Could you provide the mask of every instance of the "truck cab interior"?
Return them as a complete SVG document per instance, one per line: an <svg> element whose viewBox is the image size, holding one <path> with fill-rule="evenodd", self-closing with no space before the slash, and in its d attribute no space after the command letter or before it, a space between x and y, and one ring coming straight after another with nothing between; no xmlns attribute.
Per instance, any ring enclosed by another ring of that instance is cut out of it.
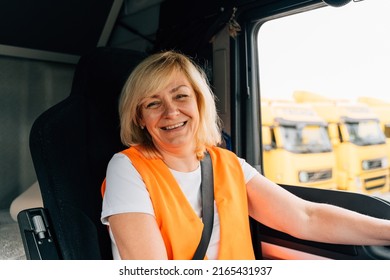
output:
<svg viewBox="0 0 390 280"><path fill-rule="evenodd" d="M223 123L223 129L230 137L232 151L263 172L259 67L258 40L254 35L266 21L321 8L343 9L345 5L356 4L348 0L246 0L212 1L146 0L68 1L54 2L46 0L32 2L23 0L18 2L0 1L0 112L0 143L3 147L0 151L0 210L0 245L0 259L112 259L111 246L107 229L100 221L102 199L100 189L108 162L114 153L124 149L119 136L118 97L125 80L136 65L149 54L163 50L174 49L191 56L207 73L217 99L217 108ZM257 259L390 259L390 248L383 246L358 246L339 244L326 244L296 239L251 220L252 239ZM356 193L303 187L298 185L281 185L288 190L308 200L333 204L376 217L390 219L390 202L382 198Z"/></svg>

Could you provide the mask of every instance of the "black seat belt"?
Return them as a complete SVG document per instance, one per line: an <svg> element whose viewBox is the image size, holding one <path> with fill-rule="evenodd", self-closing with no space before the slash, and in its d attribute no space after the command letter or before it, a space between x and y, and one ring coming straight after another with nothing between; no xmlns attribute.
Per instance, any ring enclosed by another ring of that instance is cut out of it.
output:
<svg viewBox="0 0 390 280"><path fill-rule="evenodd" d="M194 255L192 260L203 260L206 254L212 231L213 227L214 215L214 198L213 175L213 170L210 156L207 152L204 158L200 163L201 167L201 185L202 207L202 219L204 226L200 242Z"/></svg>

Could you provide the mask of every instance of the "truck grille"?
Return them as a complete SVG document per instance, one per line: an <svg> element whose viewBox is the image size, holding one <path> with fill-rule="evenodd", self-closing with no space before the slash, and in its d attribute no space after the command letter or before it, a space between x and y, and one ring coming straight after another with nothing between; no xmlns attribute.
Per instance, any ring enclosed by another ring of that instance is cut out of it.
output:
<svg viewBox="0 0 390 280"><path fill-rule="evenodd" d="M379 177L369 178L364 180L365 188L366 190L370 190L382 188L386 186L386 176L377 176Z"/></svg>

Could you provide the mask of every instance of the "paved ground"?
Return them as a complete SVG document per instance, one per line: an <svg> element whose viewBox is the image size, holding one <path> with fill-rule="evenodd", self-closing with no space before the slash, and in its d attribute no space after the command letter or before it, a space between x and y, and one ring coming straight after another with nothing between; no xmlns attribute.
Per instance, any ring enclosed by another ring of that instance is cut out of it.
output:
<svg viewBox="0 0 390 280"><path fill-rule="evenodd" d="M377 196L390 202L390 192L387 193L378 195Z"/></svg>
<svg viewBox="0 0 390 280"><path fill-rule="evenodd" d="M18 225L11 217L8 209L6 210L0 210L0 260L21 260L26 259L22 241L21 238Z"/></svg>

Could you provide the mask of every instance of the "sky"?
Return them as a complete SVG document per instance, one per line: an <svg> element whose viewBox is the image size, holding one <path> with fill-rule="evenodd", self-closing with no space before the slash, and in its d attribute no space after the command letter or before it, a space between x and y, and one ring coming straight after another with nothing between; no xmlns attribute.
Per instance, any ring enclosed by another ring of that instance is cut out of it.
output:
<svg viewBox="0 0 390 280"><path fill-rule="evenodd" d="M330 97L356 100L358 96L373 96L390 102L390 0L365 0L360 2L351 2L345 6L337 8L327 7L267 22L260 28L259 38L260 64L260 80L262 96L273 98L291 99L293 90L304 90L326 95Z"/></svg>

